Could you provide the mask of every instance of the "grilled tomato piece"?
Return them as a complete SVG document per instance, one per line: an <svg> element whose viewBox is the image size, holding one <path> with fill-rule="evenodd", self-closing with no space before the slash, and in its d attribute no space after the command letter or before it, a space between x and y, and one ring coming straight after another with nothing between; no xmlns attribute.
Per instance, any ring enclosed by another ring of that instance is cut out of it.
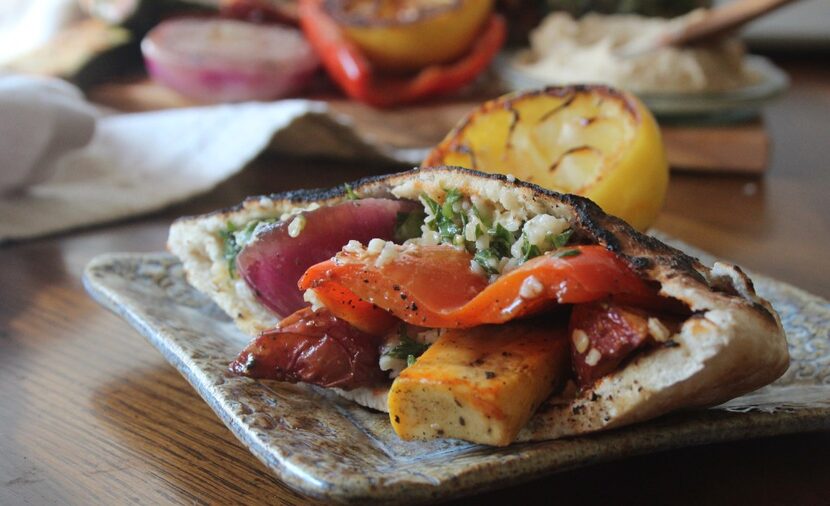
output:
<svg viewBox="0 0 830 506"><path fill-rule="evenodd" d="M373 65L382 70L396 72L415 71L430 65L450 62L467 53L489 16L493 7L493 0L325 0L323 6L339 24L348 38L358 45Z"/></svg>
<svg viewBox="0 0 830 506"><path fill-rule="evenodd" d="M467 115L424 160L422 167L453 165L494 173L511 174L516 177L561 192L578 194L592 199L608 213L620 217L640 230L648 228L655 220L664 200L668 182L668 165L657 122L645 106L632 95L606 86L560 86L510 94L485 103Z"/></svg>

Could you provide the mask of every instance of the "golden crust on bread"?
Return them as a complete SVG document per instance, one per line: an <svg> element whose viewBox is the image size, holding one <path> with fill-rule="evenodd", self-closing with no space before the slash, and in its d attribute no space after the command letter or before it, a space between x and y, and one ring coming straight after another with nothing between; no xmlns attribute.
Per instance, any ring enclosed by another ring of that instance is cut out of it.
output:
<svg viewBox="0 0 830 506"><path fill-rule="evenodd" d="M663 346L638 353L631 362L579 393L569 392L547 400L521 432L518 440L540 440L600 430L652 418L677 409L716 405L772 382L786 370L789 360L784 332L771 305L756 295L750 279L736 266L719 263L710 269L688 255L636 230L618 219L605 214L592 201L573 195L564 195L503 176L450 167L417 170L361 180L351 185L361 196L415 198L422 192L438 196L448 188L458 189L462 194L476 195L527 218L543 212L568 220L575 236L602 245L620 256L643 278L660 285L660 294L679 300L690 308L692 313L672 340L672 346ZM239 206L203 216L179 219L172 226L167 247L182 260L189 282L210 296L247 332L252 334L276 324L277 318L258 303L243 282L230 278L219 235L229 221L240 227L252 219L275 218L288 211L314 203L327 206L347 199L343 187L327 191L303 191L248 199ZM385 411L386 391L358 391L346 394L361 404Z"/></svg>

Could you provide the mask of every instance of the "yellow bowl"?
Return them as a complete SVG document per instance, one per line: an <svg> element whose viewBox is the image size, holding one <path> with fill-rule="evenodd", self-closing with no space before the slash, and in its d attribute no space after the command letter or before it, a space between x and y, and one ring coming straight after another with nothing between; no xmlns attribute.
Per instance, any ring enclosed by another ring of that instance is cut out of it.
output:
<svg viewBox="0 0 830 506"><path fill-rule="evenodd" d="M328 13L340 24L348 38L360 47L372 63L382 70L393 72L408 72L417 70L429 65L450 62L464 55L474 41L493 8L493 0L326 0L324 5Z"/></svg>

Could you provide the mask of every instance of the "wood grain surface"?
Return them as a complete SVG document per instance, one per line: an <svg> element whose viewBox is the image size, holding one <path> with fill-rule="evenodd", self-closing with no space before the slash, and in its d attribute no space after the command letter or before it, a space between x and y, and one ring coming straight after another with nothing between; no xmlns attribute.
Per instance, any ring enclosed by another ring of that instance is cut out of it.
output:
<svg viewBox="0 0 830 506"><path fill-rule="evenodd" d="M249 194L313 186L328 186L371 173L386 172L390 167L343 166L265 157L209 194L152 216L34 241L0 247L0 504L313 504L275 479L231 434L178 373L147 342L120 319L100 308L83 291L79 276L85 264L98 253L117 251L153 251L162 249L170 220L182 214L203 212L234 203ZM830 136L830 69L809 61L787 63L794 89L766 115L773 143L771 168L764 177L674 174L658 228L703 249L828 298L830 294L830 204ZM479 504L548 503L573 500L583 504L828 504L827 485L830 481L830 432L821 432L677 450L574 470L459 501Z"/></svg>

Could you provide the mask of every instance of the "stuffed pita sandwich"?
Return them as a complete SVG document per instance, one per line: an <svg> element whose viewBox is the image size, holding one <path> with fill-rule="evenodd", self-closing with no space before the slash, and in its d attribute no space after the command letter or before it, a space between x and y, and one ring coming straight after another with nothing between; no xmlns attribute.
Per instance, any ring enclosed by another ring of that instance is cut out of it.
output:
<svg viewBox="0 0 830 506"><path fill-rule="evenodd" d="M371 178L327 191L304 191L250 198L235 208L174 222L167 247L182 260L189 282L214 300L253 340L229 366L236 374L323 386L367 407L389 413L391 426L403 439L457 438L494 446L587 433L650 419L675 410L716 405L772 382L786 370L789 360L784 332L771 304L756 295L751 280L736 266L717 262L712 268L606 214L588 199L550 191L512 178L445 166Z"/></svg>

